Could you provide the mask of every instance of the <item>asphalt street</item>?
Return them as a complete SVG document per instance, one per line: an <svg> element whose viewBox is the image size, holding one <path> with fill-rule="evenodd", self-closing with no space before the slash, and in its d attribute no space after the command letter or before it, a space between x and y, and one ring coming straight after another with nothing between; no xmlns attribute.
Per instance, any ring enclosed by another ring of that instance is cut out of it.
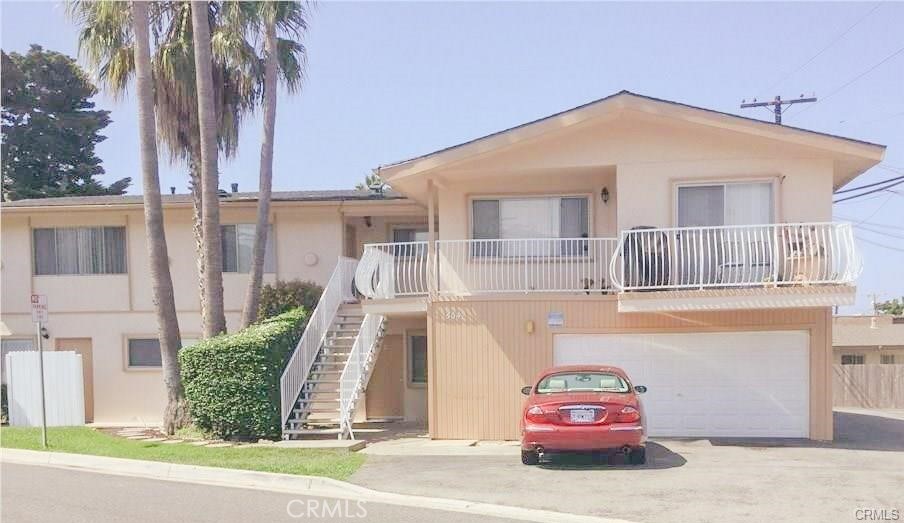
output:
<svg viewBox="0 0 904 523"><path fill-rule="evenodd" d="M336 521L356 521L396 523L414 522L447 523L500 523L510 520L459 513L364 502L359 505L354 499L343 500L302 496L257 490L202 485L111 475L65 469L4 463L0 475L2 493L0 515L2 523L87 522L232 522Z"/></svg>

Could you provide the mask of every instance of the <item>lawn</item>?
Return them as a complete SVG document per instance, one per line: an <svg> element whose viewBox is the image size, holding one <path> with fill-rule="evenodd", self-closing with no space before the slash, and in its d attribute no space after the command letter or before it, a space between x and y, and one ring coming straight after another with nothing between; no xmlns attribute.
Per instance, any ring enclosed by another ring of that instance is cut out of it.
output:
<svg viewBox="0 0 904 523"><path fill-rule="evenodd" d="M48 450L53 451L184 464L293 474L322 476L342 480L346 479L360 467L364 460L364 456L354 452L312 449L252 447L203 448L185 443L166 444L130 440L110 435L87 427L53 427L48 429ZM34 450L41 450L40 428L4 427L0 431L0 447Z"/></svg>

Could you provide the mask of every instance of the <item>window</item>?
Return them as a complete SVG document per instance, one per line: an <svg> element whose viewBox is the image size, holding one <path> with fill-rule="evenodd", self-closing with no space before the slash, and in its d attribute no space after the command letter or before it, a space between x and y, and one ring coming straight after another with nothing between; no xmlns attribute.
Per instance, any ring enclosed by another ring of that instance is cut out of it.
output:
<svg viewBox="0 0 904 523"><path fill-rule="evenodd" d="M427 384L427 337L424 335L408 335L409 352L409 382L412 384Z"/></svg>
<svg viewBox="0 0 904 523"><path fill-rule="evenodd" d="M583 372L579 373L559 373L546 376L537 384L537 393L576 392L604 392L625 393L629 391L629 387L625 380L616 374L596 372Z"/></svg>
<svg viewBox="0 0 904 523"><path fill-rule="evenodd" d="M13 352L35 350L34 340L30 338L14 339L5 338L0 341L0 382L6 384L6 376L5 372L6 360L6 354Z"/></svg>
<svg viewBox="0 0 904 523"><path fill-rule="evenodd" d="M518 197L520 198L476 199L472 201L472 238L476 240L487 239L550 239L555 241L542 242L474 242L472 249L472 256L504 256L586 254L587 242L562 241L557 239L572 238L587 238L589 234L589 202L587 197Z"/></svg>
<svg viewBox="0 0 904 523"><path fill-rule="evenodd" d="M105 274L126 274L125 227L79 227L77 228L33 228L33 266L35 275Z"/></svg>
<svg viewBox="0 0 904 523"><path fill-rule="evenodd" d="M841 356L841 365L864 365L864 355L860 354L846 354Z"/></svg>
<svg viewBox="0 0 904 523"><path fill-rule="evenodd" d="M221 225L223 261L223 272L248 273L250 270L255 232L255 224ZM264 273L275 273L274 243L272 226L268 225L267 241L265 248Z"/></svg>
<svg viewBox="0 0 904 523"><path fill-rule="evenodd" d="M427 247L426 243L421 243L412 245L407 243L414 242L426 242L428 239L428 231L422 228L406 226L402 227L394 227L392 231L393 243L406 243L406 245L393 245L394 255L401 257L425 257L427 253Z"/></svg>
<svg viewBox="0 0 904 523"><path fill-rule="evenodd" d="M882 354L880 357L880 363L883 364L895 364L895 355L893 354Z"/></svg>
<svg viewBox="0 0 904 523"><path fill-rule="evenodd" d="M682 185L677 188L677 225L681 227L766 224L773 222L773 199L771 182L757 182L753 183L731 183Z"/></svg>
<svg viewBox="0 0 904 523"><path fill-rule="evenodd" d="M162 365L160 345L158 338L132 338L128 340L128 357L127 366L130 368L160 368ZM181 340L183 348L196 344L200 340L187 338Z"/></svg>

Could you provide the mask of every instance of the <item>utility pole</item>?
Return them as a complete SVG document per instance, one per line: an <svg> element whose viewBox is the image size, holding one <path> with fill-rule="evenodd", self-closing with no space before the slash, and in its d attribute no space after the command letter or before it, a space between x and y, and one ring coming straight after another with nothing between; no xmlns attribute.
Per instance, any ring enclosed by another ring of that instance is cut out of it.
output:
<svg viewBox="0 0 904 523"><path fill-rule="evenodd" d="M741 108L764 107L771 107L772 112L774 113L775 123L781 125L782 123L782 114L784 111L783 106L789 106L794 104L815 102L818 100L815 96L807 98L806 99L803 94L798 99L786 100L782 100L780 96L776 96L773 101L763 102L759 102L755 99L749 103L742 99Z"/></svg>

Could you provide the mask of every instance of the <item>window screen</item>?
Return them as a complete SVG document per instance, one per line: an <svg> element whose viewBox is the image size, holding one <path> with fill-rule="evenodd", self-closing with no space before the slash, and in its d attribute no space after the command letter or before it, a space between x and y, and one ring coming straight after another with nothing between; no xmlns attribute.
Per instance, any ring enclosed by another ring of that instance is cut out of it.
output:
<svg viewBox="0 0 904 523"><path fill-rule="evenodd" d="M128 339L128 367L161 367L162 363L159 340L155 339Z"/></svg>
<svg viewBox="0 0 904 523"><path fill-rule="evenodd" d="M409 335L410 382L420 384L427 383L427 338L423 335Z"/></svg>

